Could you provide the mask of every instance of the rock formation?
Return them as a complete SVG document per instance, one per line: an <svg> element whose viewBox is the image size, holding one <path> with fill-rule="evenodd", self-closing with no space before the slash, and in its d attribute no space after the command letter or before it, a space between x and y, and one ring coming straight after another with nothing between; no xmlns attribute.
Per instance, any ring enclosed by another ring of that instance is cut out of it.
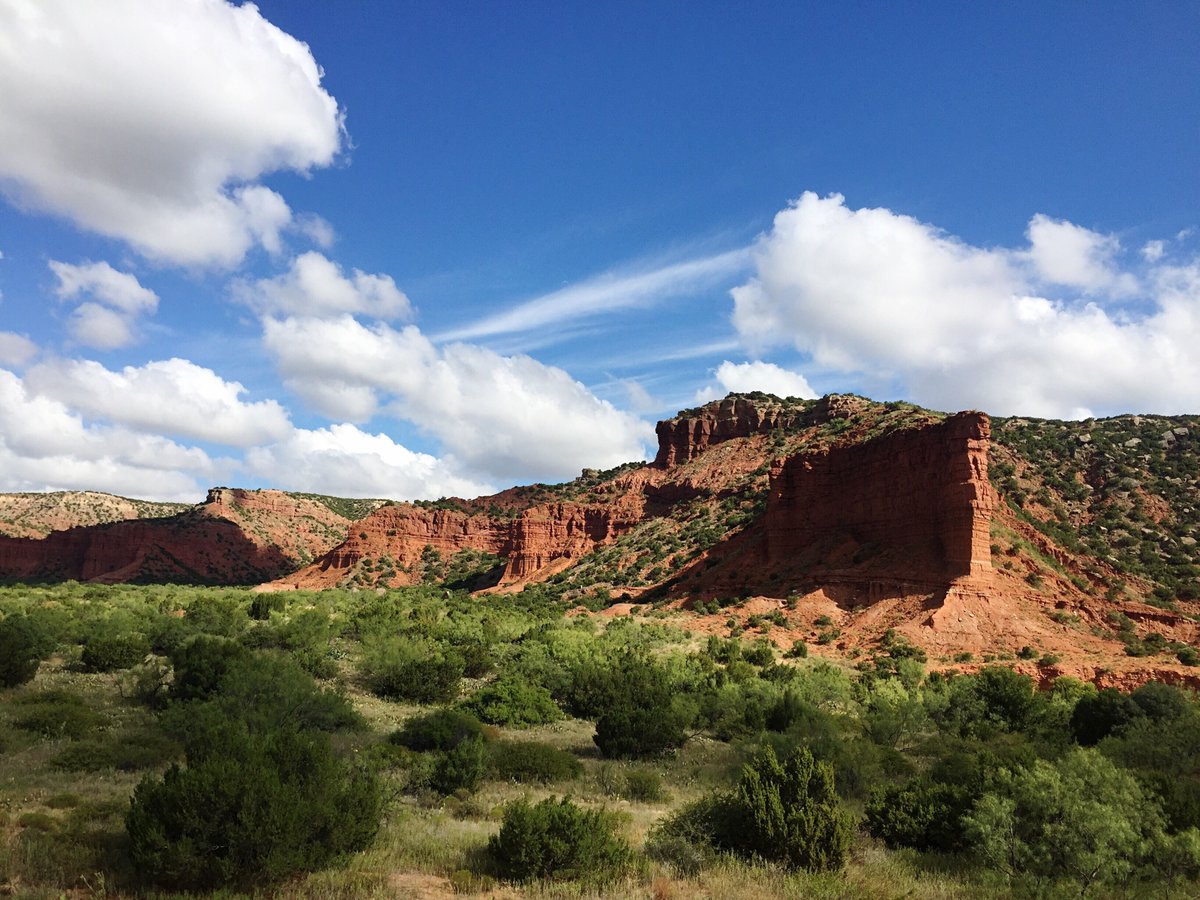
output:
<svg viewBox="0 0 1200 900"><path fill-rule="evenodd" d="M349 522L320 503L277 491L218 488L211 490L205 503L173 516L129 520L57 530L40 539L0 537L0 579L20 581L51 581L72 580L111 583L136 583L253 584L274 578L317 556L344 539Z"/></svg>
<svg viewBox="0 0 1200 900"><path fill-rule="evenodd" d="M768 565L784 564L793 557L811 558L812 548L830 548L847 539L885 561L893 577L934 584L991 573L989 528L996 497L987 477L989 421L982 413L960 413L939 424L896 432L861 443L793 456L774 464L765 522Z"/></svg>

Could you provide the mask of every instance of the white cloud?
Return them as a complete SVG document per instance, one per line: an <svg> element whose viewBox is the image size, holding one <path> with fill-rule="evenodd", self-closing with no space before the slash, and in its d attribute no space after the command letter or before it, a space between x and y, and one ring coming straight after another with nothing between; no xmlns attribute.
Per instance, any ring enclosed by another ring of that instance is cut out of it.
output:
<svg viewBox="0 0 1200 900"><path fill-rule="evenodd" d="M255 182L263 175L278 170L305 171L330 164L341 145L342 129L336 101L320 87L321 73L307 46L267 22L253 4L237 6L218 0L110 0L102 4L57 0L6 0L0 7L0 177L15 203L67 217L84 228L127 241L147 256L185 265L236 265L254 243L278 253L280 231L292 221L284 198Z"/></svg>
<svg viewBox="0 0 1200 900"><path fill-rule="evenodd" d="M1136 278L1116 270L1114 259L1121 246L1115 237L1103 235L1066 221L1055 220L1041 214L1035 214L1029 223L1027 234L1030 244L1029 255L1040 277L1048 283L1078 288L1088 292L1104 291L1121 295L1132 294L1137 288Z"/></svg>
<svg viewBox="0 0 1200 900"><path fill-rule="evenodd" d="M580 320L622 309L650 306L663 299L703 288L745 270L749 262L748 250L738 249L713 256L690 260L631 275L607 275L590 279L530 300L497 314L437 336L437 340L460 340L539 329L565 321L576 325Z"/></svg>
<svg viewBox="0 0 1200 900"><path fill-rule="evenodd" d="M56 294L60 299L89 298L89 302L83 302L73 311L68 327L72 337L83 345L104 349L111 349L128 346L136 341L136 320L139 315L154 312L160 299L154 292L142 286L135 276L115 270L107 262L89 263L75 265L53 260L48 264L58 279Z"/></svg>
<svg viewBox="0 0 1200 900"><path fill-rule="evenodd" d="M37 345L26 337L12 332L0 331L0 366L22 366L34 357L38 351Z"/></svg>
<svg viewBox="0 0 1200 900"><path fill-rule="evenodd" d="M1143 257L1147 262L1154 263L1160 261L1165 254L1165 241L1161 240L1150 240L1142 248L1141 252Z"/></svg>
<svg viewBox="0 0 1200 900"><path fill-rule="evenodd" d="M490 481L573 477L583 466L606 467L645 456L646 443L653 438L650 425L598 398L560 369L543 364L527 356L504 356L477 346L456 343L438 349L413 325L397 331L382 323L368 328L347 315L333 320L298 318L264 320L264 342L290 387L326 416L347 418L328 402L346 395L354 397L364 421L369 407L381 406L437 437L456 463Z"/></svg>
<svg viewBox="0 0 1200 900"><path fill-rule="evenodd" d="M493 492L491 486L455 474L445 462L427 454L413 452L382 434L369 434L350 424L336 424L315 430L296 429L284 441L249 450L246 455L246 468L255 475L280 488L347 496L367 496L400 499L434 499L445 496L473 497Z"/></svg>
<svg viewBox="0 0 1200 900"><path fill-rule="evenodd" d="M158 436L140 434L118 427L90 426L59 401L30 394L16 374L0 368L0 491L101 490L139 498L197 502L203 495L200 478L210 478L214 464L201 449L188 448Z"/></svg>
<svg viewBox="0 0 1200 900"><path fill-rule="evenodd" d="M696 400L703 403L720 398L731 392L744 393L754 391L761 391L783 397L813 398L817 395L803 376L772 363L757 361L736 364L726 360L713 372L720 387L709 386L697 392Z"/></svg>
<svg viewBox="0 0 1200 900"><path fill-rule="evenodd" d="M412 312L409 300L396 286L392 278L386 275L371 275L355 268L348 278L339 265L317 252L311 251L294 258L288 271L274 278L234 282L233 295L262 315L324 316L345 313L357 313L384 319L409 318Z"/></svg>
<svg viewBox="0 0 1200 900"><path fill-rule="evenodd" d="M68 323L68 330L72 338L79 343L92 348L109 350L128 346L136 342L137 337L130 317L102 305L88 302L79 305L72 313Z"/></svg>
<svg viewBox="0 0 1200 900"><path fill-rule="evenodd" d="M810 355L815 366L848 378L893 383L918 402L945 409L980 408L996 413L1063 417L1126 411L1179 412L1200 407L1200 359L1192 349L1200 344L1200 264L1152 269L1139 279L1146 286L1140 316L1123 307L1110 312L1088 289L1103 282L1116 287L1133 279L1131 273L1089 268L1088 256L1064 252L1031 267L1032 249L984 249L968 245L928 225L886 209L848 210L840 196L820 198L810 193L776 216L774 227L756 248L757 277L733 291L735 325L747 345L758 348L789 344ZM1047 278L1081 288L1083 296L1052 300L1038 294ZM1043 254L1068 232L1051 226L1051 238L1039 237ZM1096 246L1086 234L1077 246Z"/></svg>
<svg viewBox="0 0 1200 900"><path fill-rule="evenodd" d="M83 295L94 299L122 312L134 314L155 311L159 299L154 292L142 286L135 276L117 271L106 262L90 263L75 265L53 260L48 264L58 279L57 296L62 299L72 299Z"/></svg>
<svg viewBox="0 0 1200 900"><path fill-rule="evenodd" d="M41 397L57 402L85 415L145 432L154 432L242 447L273 441L289 434L292 428L285 410L273 400L246 403L239 398L247 391L240 383L225 381L212 371L181 358L150 362L141 367L127 366L119 372L108 370L98 362L83 360L59 360L44 362L28 370L25 380L28 389Z"/></svg>

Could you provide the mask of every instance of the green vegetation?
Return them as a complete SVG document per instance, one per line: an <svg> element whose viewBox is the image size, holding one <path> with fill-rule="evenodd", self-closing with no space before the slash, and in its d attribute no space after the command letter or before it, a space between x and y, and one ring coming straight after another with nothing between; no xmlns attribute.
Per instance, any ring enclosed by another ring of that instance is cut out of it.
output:
<svg viewBox="0 0 1200 900"><path fill-rule="evenodd" d="M394 896L430 886L483 893L505 880L514 893L560 896L937 896L942 897L1193 896L1200 882L1200 702L1191 691L1155 683L1124 695L1060 677L1049 691L1006 668L985 665L972 675L927 674L923 652L892 631L850 665L779 652L767 639L695 638L663 617L562 615L573 603L537 587L519 594L474 596L429 585L389 591L288 592L267 600L246 590L65 585L0 590L0 635L18 649L16 675L0 696L0 869L19 895L54 896L81 891L127 896L166 891L297 897Z"/></svg>
<svg viewBox="0 0 1200 900"><path fill-rule="evenodd" d="M1200 538L1200 458L1194 450L1200 422L1196 416L1122 416L1117 418L1072 422L1032 419L993 419L994 446L988 474L1020 518L1074 554L1086 554L1104 561L1104 567L1092 567L1086 578L1071 578L1081 590L1105 592L1114 600L1129 588L1129 577L1149 582L1149 602L1168 607L1200 599L1200 568L1196 564L1195 544ZM1052 560L1044 559L1049 568L1057 568ZM1115 577L1103 569L1112 566Z"/></svg>
<svg viewBox="0 0 1200 900"><path fill-rule="evenodd" d="M514 801L506 806L500 832L489 841L488 848L496 871L501 877L517 881L565 877L587 880L601 880L616 873L630 856L629 846L614 834L617 822L614 816L601 810L584 810L567 799L547 798L534 806L523 800Z"/></svg>

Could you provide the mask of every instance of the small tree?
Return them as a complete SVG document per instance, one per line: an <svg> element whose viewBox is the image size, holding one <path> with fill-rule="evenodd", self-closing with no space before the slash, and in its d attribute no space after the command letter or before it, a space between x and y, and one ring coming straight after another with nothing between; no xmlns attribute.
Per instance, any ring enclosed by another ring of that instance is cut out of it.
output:
<svg viewBox="0 0 1200 900"><path fill-rule="evenodd" d="M26 616L10 616L0 621L0 687L11 688L28 682L33 679L40 664L42 639L39 631Z"/></svg>
<svg viewBox="0 0 1200 900"><path fill-rule="evenodd" d="M988 864L1011 875L1041 878L1069 878L1080 884L1084 892L1094 883L1124 883L1151 859L1163 836L1163 817L1157 803L1145 795L1134 777L1091 749L1076 749L1054 765L1040 760L1017 772L1001 772L997 790L984 795L964 821L967 832Z"/></svg>
<svg viewBox="0 0 1200 900"><path fill-rule="evenodd" d="M627 843L615 835L616 820L614 815L605 811L582 809L567 799L547 798L534 806L522 799L506 804L501 831L489 840L488 849L497 873L504 878L520 881L557 877L600 878L613 873L628 861L630 853Z"/></svg>
<svg viewBox="0 0 1200 900"><path fill-rule="evenodd" d="M771 747L763 746L743 771L734 796L735 828L731 834L736 848L748 855L781 862L790 867L813 871L838 870L844 866L852 832L851 822L835 791L833 769L828 763L816 761L807 747L798 749L781 765Z"/></svg>
<svg viewBox="0 0 1200 900"><path fill-rule="evenodd" d="M242 723L225 721L196 735L188 749L187 767L172 765L161 778L148 775L135 790L126 820L131 856L140 873L153 883L190 891L228 884L270 883L297 872L316 870L368 844L378 828L383 800L378 780L367 772L354 770L334 755L327 735L283 728L262 732L248 731Z"/></svg>
<svg viewBox="0 0 1200 900"><path fill-rule="evenodd" d="M668 673L648 659L634 654L629 654L621 658L610 675L619 689L608 692L597 720L594 741L604 756L623 758L648 756L681 746L686 738L685 727L688 723L688 716L677 701Z"/></svg>

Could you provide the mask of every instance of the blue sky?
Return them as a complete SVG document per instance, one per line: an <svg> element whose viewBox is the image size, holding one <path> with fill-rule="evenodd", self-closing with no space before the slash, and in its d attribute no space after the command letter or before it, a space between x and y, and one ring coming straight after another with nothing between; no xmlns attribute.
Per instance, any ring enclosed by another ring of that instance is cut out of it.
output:
<svg viewBox="0 0 1200 900"><path fill-rule="evenodd" d="M1200 53L1200 12L1194 4L370 3L264 2L255 7L208 0L0 0L0 490L99 489L134 496L198 500L212 483L405 498L477 493L653 454L653 421L733 389L804 395L850 391L944 408L1059 417L1200 410Z"/></svg>

